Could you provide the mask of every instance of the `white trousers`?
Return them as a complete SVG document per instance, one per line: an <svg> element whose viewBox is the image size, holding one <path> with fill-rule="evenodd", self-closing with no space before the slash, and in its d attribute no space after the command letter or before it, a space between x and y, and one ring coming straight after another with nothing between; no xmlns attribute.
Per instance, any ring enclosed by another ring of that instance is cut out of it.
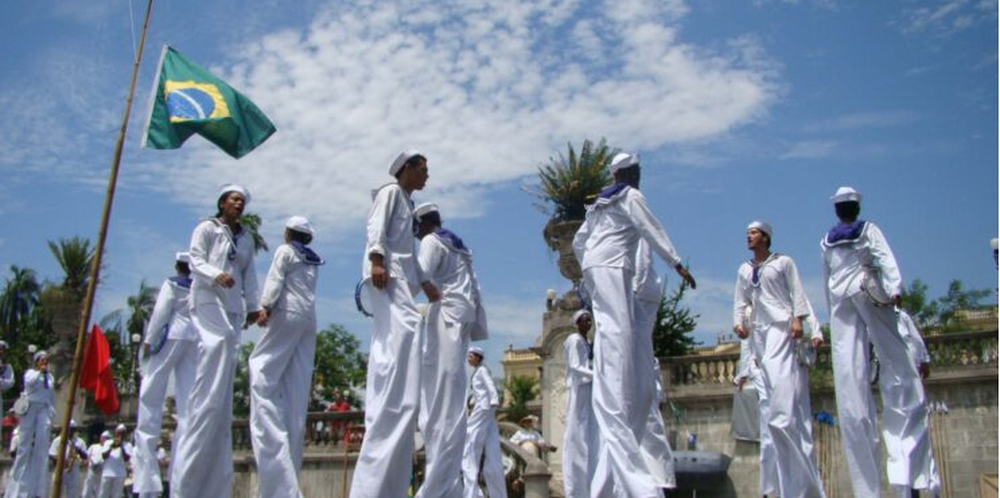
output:
<svg viewBox="0 0 1000 498"><path fill-rule="evenodd" d="M306 421L316 347L317 331L315 314L302 314L276 310L249 359L250 391L250 430L259 477L259 493L262 498L302 498L298 478L302 465Z"/></svg>
<svg viewBox="0 0 1000 498"><path fill-rule="evenodd" d="M125 476L114 477L110 476L102 476L99 489L99 498L119 498L123 497Z"/></svg>
<svg viewBox="0 0 1000 498"><path fill-rule="evenodd" d="M371 291L374 325L369 354L365 400L365 434L353 477L350 496L354 498L401 498L406 496L411 478L420 381L420 338L418 332L421 318L414 299L415 289L411 289L405 280L393 277L385 289Z"/></svg>
<svg viewBox="0 0 1000 498"><path fill-rule="evenodd" d="M470 337L471 323L455 324L445 322L440 311L440 302L430 305L425 323L421 366L420 407L418 423L425 445L426 464L424 481L417 494L417 498L461 498L463 489L462 477L462 456L467 427L465 400L467 385L465 366Z"/></svg>
<svg viewBox="0 0 1000 498"><path fill-rule="evenodd" d="M482 469L489 498L506 498L506 484L503 467L500 445L499 432L494 409L474 409L468 418L468 425L463 457L462 473L464 482L464 498L482 498L483 494L478 483L481 457L483 462Z"/></svg>
<svg viewBox="0 0 1000 498"><path fill-rule="evenodd" d="M173 375L177 418L177 426L174 432L172 446L175 454L180 439L184 432L188 410L188 396L194 381L198 350L196 341L168 339L159 353L150 357L146 374L142 379L140 390L138 421L134 435L136 445L133 488L136 493L159 493L163 490L160 473L160 466L157 457L157 450L161 435L163 408L170 377Z"/></svg>
<svg viewBox="0 0 1000 498"><path fill-rule="evenodd" d="M19 498L26 497L47 496L50 481L48 469L48 449L50 445L50 429L53 412L52 406L41 403L30 403L27 413L22 417L19 425L20 437L15 458L5 492L5 498Z"/></svg>
<svg viewBox="0 0 1000 498"><path fill-rule="evenodd" d="M892 307L875 307L861 292L831 305L831 327L835 388L842 439L855 496L881 497L879 441L876 408L868 376L869 368L868 343L873 344L880 362L879 389L882 397L883 435L888 456L887 469L890 485L923 489L932 487L934 472L925 393L918 373L908 354L907 346L897 330L897 321Z"/></svg>
<svg viewBox="0 0 1000 498"><path fill-rule="evenodd" d="M770 476L776 479L768 484L772 491L767 494L790 498L826 498L818 469L812 435L812 419L807 370L799 365L795 349L795 342L788 334L790 322L779 322L774 324L757 326L753 332L760 339L757 344L762 346L757 357L766 399L766 410L761 411L761 431L767 433L770 445L773 449L773 467L766 469L761 465L761 474Z"/></svg>
<svg viewBox="0 0 1000 498"><path fill-rule="evenodd" d="M597 445L596 426L593 418L592 395L592 383L581 383L568 390L565 428L562 446L562 468L565 497L590 497L590 469L596 464Z"/></svg>
<svg viewBox="0 0 1000 498"><path fill-rule="evenodd" d="M641 397L649 399L649 410L645 418L639 438L640 450L650 472L659 488L676 488L676 481L673 455L666 434L665 425L659 405L659 394L656 387L657 378L660 374L656 360L653 342L653 334L660 300L636 299L634 314L639 343L639 352L647 352L645 360L636 361L638 367L637 376L645 375L648 380L640 385L649 392ZM642 371L642 364L646 365L646 372Z"/></svg>
<svg viewBox="0 0 1000 498"><path fill-rule="evenodd" d="M103 469L102 465L92 466L88 465L87 473L84 481L82 494L83 498L97 498L99 494L101 476Z"/></svg>
<svg viewBox="0 0 1000 498"><path fill-rule="evenodd" d="M174 456L171 495L178 498L199 498L203 497L226 498L231 496L233 468L232 449L233 386L239 343L239 335L244 319L243 313L229 313L215 304L202 304L193 309L192 322L199 334L198 358L194 382L190 393L188 423Z"/></svg>
<svg viewBox="0 0 1000 498"><path fill-rule="evenodd" d="M76 498L80 496L79 479L79 465L77 464L71 469L63 474L61 498ZM53 471L53 487L55 474ZM71 448L70 451L74 451L76 450Z"/></svg>
<svg viewBox="0 0 1000 498"><path fill-rule="evenodd" d="M600 432L601 445L591 484L591 497L596 498L608 497L609 480L613 482L614 494L635 498L663 497L641 453L639 436L644 432L652 398L649 353L640 351L639 345L643 343L635 330L632 283L632 272L623 268L596 267L585 270L584 275L593 299L593 313L597 331L594 346L594 374L593 403L595 419Z"/></svg>

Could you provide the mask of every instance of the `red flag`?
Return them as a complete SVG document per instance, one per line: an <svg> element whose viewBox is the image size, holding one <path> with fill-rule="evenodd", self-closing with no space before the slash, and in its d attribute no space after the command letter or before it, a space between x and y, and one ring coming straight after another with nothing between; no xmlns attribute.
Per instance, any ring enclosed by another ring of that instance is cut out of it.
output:
<svg viewBox="0 0 1000 498"><path fill-rule="evenodd" d="M110 347L106 338L100 328L95 324L92 329L79 379L79 386L93 393L95 404L105 415L110 415L118 412L119 403L110 362Z"/></svg>

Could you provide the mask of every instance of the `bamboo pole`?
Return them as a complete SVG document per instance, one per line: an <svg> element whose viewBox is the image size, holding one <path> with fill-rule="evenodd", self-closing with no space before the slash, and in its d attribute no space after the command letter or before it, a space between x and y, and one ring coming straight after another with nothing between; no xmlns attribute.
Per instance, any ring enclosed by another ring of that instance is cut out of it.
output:
<svg viewBox="0 0 1000 498"><path fill-rule="evenodd" d="M138 50L135 54L128 95L114 152L94 257L91 265L89 279L79 325L70 386L61 428L59 450L57 457L52 498L60 498L61 494L69 427L78 386L79 376L84 354L86 334L92 311L108 229L109 222L125 138L140 65L147 34L153 4L153 0L148 0Z"/></svg>

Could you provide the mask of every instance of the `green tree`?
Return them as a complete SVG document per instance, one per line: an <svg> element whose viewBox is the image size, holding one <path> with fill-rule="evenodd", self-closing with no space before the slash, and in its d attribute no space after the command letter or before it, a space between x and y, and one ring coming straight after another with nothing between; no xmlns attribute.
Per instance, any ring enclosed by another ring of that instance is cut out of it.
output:
<svg viewBox="0 0 1000 498"><path fill-rule="evenodd" d="M94 256L94 248L91 248L89 239L77 236L70 239L60 238L58 242L48 241L48 247L57 261L64 274L60 287L69 292L77 299L82 299L88 283L91 264Z"/></svg>
<svg viewBox="0 0 1000 498"><path fill-rule="evenodd" d="M260 229L263 224L261 217L254 213L245 212L240 219L240 223L248 232L254 244L254 250L255 254L259 254L260 251L268 251L269 249L267 242L260 232Z"/></svg>
<svg viewBox="0 0 1000 498"><path fill-rule="evenodd" d="M675 291L669 295L664 294L661 298L653 333L654 354L658 358L673 356L680 356L689 354L698 343L690 335L696 327L698 315L692 313L690 309L682 306L682 301L689 284L680 278L680 283Z"/></svg>
<svg viewBox="0 0 1000 498"><path fill-rule="evenodd" d="M10 265L11 277L6 279L3 290L0 294L0 324L3 328L4 336L8 341L12 340L17 334L23 322L28 319L32 311L40 303L41 286L38 281L34 270Z"/></svg>
<svg viewBox="0 0 1000 498"><path fill-rule="evenodd" d="M249 368L248 363L249 357L255 347L255 343L250 342L241 345L239 349L233 389L233 407L234 417L245 418L249 416L250 406L250 399Z"/></svg>
<svg viewBox="0 0 1000 498"><path fill-rule="evenodd" d="M367 369L367 355L359 350L361 346L357 338L342 326L337 324L331 324L318 333L317 339L312 394L315 402L323 402L332 400L336 392L350 391L353 387L359 387L365 384Z"/></svg>
<svg viewBox="0 0 1000 498"><path fill-rule="evenodd" d="M585 218L586 206L602 189L610 184L612 180L608 167L613 157L619 151L609 147L603 137L596 145L590 140L584 140L578 155L571 143L567 143L567 155L559 153L558 157L550 157L548 164L538 167L539 185L525 189L531 195L543 201L537 206L554 221L581 220Z"/></svg>
<svg viewBox="0 0 1000 498"><path fill-rule="evenodd" d="M937 322L939 313L937 301L928 298L927 293L928 287L924 282L919 279L914 279L907 289L905 287L902 295L902 307L911 317L918 326L922 328L934 325Z"/></svg>
<svg viewBox="0 0 1000 498"><path fill-rule="evenodd" d="M962 310L972 310L980 307L983 299L992 294L992 291L985 289L975 289L965 290L961 280L951 280L947 293L937 300L939 310L938 319L939 323L945 331L953 331L959 327L958 311Z"/></svg>
<svg viewBox="0 0 1000 498"><path fill-rule="evenodd" d="M507 407L506 420L516 422L530 413L526 404L537 397L538 380L530 377L518 376L513 376L507 381L505 390L510 396L510 402Z"/></svg>

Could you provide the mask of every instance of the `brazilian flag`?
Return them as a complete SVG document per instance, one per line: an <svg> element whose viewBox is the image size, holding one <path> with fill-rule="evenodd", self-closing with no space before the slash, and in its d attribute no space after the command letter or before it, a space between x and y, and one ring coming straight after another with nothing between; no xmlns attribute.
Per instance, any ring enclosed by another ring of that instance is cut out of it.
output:
<svg viewBox="0 0 1000 498"><path fill-rule="evenodd" d="M187 59L172 47L164 46L152 100L151 111L143 139L143 147L158 149L177 149L195 132L213 143L234 158L240 158L268 139L276 130L271 121L252 101L200 66Z"/></svg>

